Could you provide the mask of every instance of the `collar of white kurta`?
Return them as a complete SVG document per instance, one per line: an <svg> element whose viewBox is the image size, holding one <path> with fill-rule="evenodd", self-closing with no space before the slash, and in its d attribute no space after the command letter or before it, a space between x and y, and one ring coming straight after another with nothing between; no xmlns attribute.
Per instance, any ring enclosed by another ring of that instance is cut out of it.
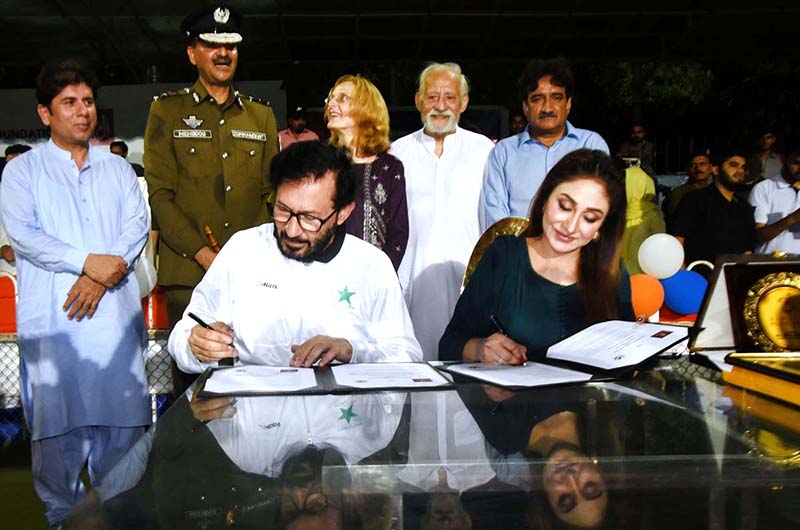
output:
<svg viewBox="0 0 800 530"><path fill-rule="evenodd" d="M432 136L426 134L424 128L418 131L419 142L431 153L435 153L435 147L436 139ZM449 144L459 141L463 135L461 127L456 126L455 132L444 137L444 143L443 154L447 149Z"/></svg>

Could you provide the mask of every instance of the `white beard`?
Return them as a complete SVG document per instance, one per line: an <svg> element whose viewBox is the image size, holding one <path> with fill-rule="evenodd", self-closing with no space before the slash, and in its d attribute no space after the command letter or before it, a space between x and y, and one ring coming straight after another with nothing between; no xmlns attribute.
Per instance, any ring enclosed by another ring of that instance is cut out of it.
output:
<svg viewBox="0 0 800 530"><path fill-rule="evenodd" d="M424 116L423 123L426 131L433 134L447 134L454 131L459 121L460 116L455 114L449 110L442 112L432 110ZM448 122L441 126L437 126L432 116L448 116Z"/></svg>

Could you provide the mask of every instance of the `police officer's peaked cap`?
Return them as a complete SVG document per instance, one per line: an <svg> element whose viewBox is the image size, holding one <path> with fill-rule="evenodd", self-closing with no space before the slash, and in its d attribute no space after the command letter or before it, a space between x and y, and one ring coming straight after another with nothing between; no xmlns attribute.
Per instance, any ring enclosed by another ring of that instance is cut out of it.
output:
<svg viewBox="0 0 800 530"><path fill-rule="evenodd" d="M187 16L181 23L181 32L188 38L198 38L209 43L222 44L235 44L242 41L242 36L239 31L241 23L241 16L235 11L224 5L218 5L195 12Z"/></svg>

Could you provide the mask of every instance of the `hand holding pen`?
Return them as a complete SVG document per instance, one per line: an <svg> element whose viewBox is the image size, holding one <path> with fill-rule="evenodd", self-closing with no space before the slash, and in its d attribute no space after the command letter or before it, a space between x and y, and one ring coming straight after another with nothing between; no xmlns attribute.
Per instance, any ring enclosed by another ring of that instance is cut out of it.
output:
<svg viewBox="0 0 800 530"><path fill-rule="evenodd" d="M485 363L503 365L526 365L527 355L527 348L507 336L505 329L500 322L496 315L493 312L489 317L497 332L484 339L481 349L481 360Z"/></svg>
<svg viewBox="0 0 800 530"><path fill-rule="evenodd" d="M234 358L238 357L238 352L233 345L234 339L233 329L221 322L214 322L211 326L190 311L187 315L199 324L193 328L190 333L188 341L192 352L199 361L208 363L216 362L221 366L233 366Z"/></svg>

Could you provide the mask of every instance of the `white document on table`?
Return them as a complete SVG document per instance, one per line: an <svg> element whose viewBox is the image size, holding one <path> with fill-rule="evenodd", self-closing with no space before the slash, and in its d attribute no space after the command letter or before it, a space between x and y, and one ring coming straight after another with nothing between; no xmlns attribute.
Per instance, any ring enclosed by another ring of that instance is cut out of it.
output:
<svg viewBox="0 0 800 530"><path fill-rule="evenodd" d="M259 392L292 392L318 386L313 368L301 368L254 365L244 365L227 369L215 370L206 382L204 390L211 393L225 394Z"/></svg>
<svg viewBox="0 0 800 530"><path fill-rule="evenodd" d="M512 387L531 387L588 381L592 378L591 374L554 366L528 361L526 365L496 365L480 363L473 363L450 365L446 367L448 371L475 378L501 386Z"/></svg>
<svg viewBox="0 0 800 530"><path fill-rule="evenodd" d="M432 367L426 363L355 363L335 366L331 368L337 385L363 389L370 388L416 388L445 386L451 384Z"/></svg>
<svg viewBox="0 0 800 530"><path fill-rule="evenodd" d="M546 357L550 359L569 361L608 370L636 365L688 337L688 327L613 320L595 324L553 345L548 349Z"/></svg>

